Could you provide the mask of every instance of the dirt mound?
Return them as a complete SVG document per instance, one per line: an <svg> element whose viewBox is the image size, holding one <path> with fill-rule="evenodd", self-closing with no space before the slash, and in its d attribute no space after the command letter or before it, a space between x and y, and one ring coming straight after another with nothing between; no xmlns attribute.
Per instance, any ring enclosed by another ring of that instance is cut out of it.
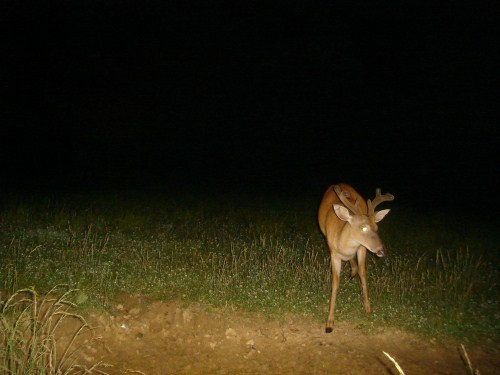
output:
<svg viewBox="0 0 500 375"><path fill-rule="evenodd" d="M295 316L286 317L280 322L267 320L261 316L226 309L205 311L201 306L184 307L177 303L147 302L141 297L122 297L114 306L111 314L93 313L87 319L96 329L96 334L103 338L99 342L87 347L82 351L82 362L94 363L101 361L114 365L104 370L111 374L135 373L140 374L371 374L397 374L397 370L383 352L387 352L394 357L407 374L467 374L456 343L438 343L396 330L384 330L379 333L366 335L348 323L336 323L333 334L325 334L323 326L305 317ZM487 348L469 348L469 355L483 375L499 373L499 362L496 356L498 348L492 344ZM70 336L70 326L64 334Z"/></svg>

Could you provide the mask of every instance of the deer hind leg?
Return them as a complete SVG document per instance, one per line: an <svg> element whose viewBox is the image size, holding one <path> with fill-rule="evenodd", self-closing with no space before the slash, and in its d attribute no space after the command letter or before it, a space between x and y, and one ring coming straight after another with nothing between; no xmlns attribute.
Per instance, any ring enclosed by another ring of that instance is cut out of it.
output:
<svg viewBox="0 0 500 375"><path fill-rule="evenodd" d="M341 260L334 257L333 253L331 254L332 276L332 292L330 301L329 312L327 323L325 330L326 333L331 333L333 330L334 316L334 312L336 300L337 293L339 285L340 274L341 268Z"/></svg>
<svg viewBox="0 0 500 375"><path fill-rule="evenodd" d="M364 308L366 313L369 314L372 312L371 308L368 295L368 291L366 277L366 248L362 246L357 251L358 266L359 270L359 275L361 280L362 294Z"/></svg>
<svg viewBox="0 0 500 375"><path fill-rule="evenodd" d="M351 278L357 275L358 273L358 266L355 259L353 258L349 259L351 270L350 276Z"/></svg>

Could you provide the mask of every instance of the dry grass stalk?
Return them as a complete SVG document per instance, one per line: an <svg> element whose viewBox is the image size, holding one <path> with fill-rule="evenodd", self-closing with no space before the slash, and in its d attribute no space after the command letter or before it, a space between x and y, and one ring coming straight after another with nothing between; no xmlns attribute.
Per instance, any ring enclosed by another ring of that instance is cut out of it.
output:
<svg viewBox="0 0 500 375"><path fill-rule="evenodd" d="M402 369L399 365L394 358L392 358L389 354L384 351L383 352L394 364L398 371L400 375L404 375L404 373Z"/></svg>
<svg viewBox="0 0 500 375"><path fill-rule="evenodd" d="M90 343L95 339L92 329L82 316L68 311L76 305L69 298L77 290L71 290L65 285L58 285L50 290L46 296L40 297L33 287L17 290L2 306L0 312L0 369L9 374L27 374L34 373L43 375L48 374L66 375L81 374L105 374L97 368L106 366L99 363L94 365L89 369L76 363L76 354L82 350L82 346L75 347L75 340L85 334L91 334ZM80 324L63 349L62 354L58 353L55 331L65 319L75 319ZM61 289L66 290L58 297L54 297Z"/></svg>
<svg viewBox="0 0 500 375"><path fill-rule="evenodd" d="M462 343L461 345L461 349L462 349L461 353L469 374L472 375L480 375L479 369L475 368L475 370L466 350L464 345Z"/></svg>

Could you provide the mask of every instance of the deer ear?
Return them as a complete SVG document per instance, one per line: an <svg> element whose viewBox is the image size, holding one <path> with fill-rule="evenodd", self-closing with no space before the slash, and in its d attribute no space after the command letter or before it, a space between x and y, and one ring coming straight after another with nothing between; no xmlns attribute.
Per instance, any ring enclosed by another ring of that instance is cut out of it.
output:
<svg viewBox="0 0 500 375"><path fill-rule="evenodd" d="M386 209L379 211L375 213L375 215L374 219L375 223L377 223L379 222L389 213L390 209Z"/></svg>
<svg viewBox="0 0 500 375"><path fill-rule="evenodd" d="M352 218L352 217L348 209L341 205L335 204L334 203L333 208L336 214L340 220L347 221L349 222Z"/></svg>

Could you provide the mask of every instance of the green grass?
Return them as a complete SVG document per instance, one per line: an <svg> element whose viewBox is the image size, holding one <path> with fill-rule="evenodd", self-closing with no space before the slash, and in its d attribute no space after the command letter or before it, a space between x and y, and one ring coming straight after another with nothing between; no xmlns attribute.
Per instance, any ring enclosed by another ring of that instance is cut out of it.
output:
<svg viewBox="0 0 500 375"><path fill-rule="evenodd" d="M107 307L118 293L142 293L160 299L202 303L214 306L232 305L245 310L262 312L277 317L288 312L313 316L321 321L326 319L330 290L330 270L328 253L316 223L316 211L319 201L271 198L192 196L188 197L120 194L96 196L73 196L56 199L8 199L0 213L0 288L8 293L33 285L40 291L47 291L54 285L63 283L80 290L86 305ZM364 316L360 295L359 278L350 280L348 265L343 270L336 312L336 320L353 322L367 329L394 326L434 337L450 337L467 341L491 340L498 343L499 302L497 294L497 235L492 224L435 213L425 215L402 209L395 202L393 212L380 224L380 233L390 251L385 258L368 257L368 278L371 304L374 312L371 316Z"/></svg>

